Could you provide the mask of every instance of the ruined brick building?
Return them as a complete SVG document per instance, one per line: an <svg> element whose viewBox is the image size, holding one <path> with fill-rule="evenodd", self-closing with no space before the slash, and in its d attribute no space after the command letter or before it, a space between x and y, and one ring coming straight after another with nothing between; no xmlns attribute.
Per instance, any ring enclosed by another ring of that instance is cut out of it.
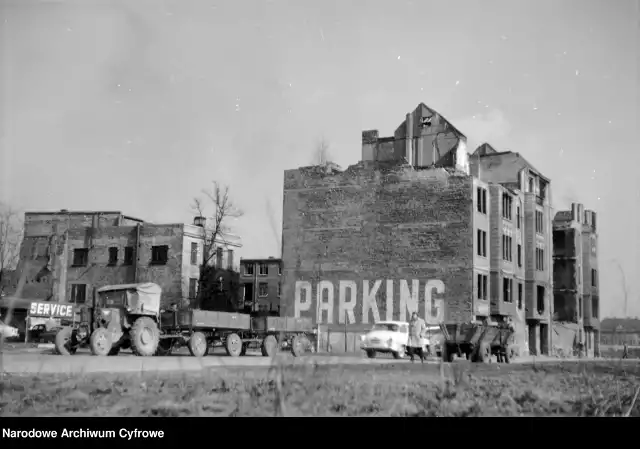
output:
<svg viewBox="0 0 640 449"><path fill-rule="evenodd" d="M597 214L590 210L584 210L583 204L573 203L570 211L559 211L555 216L553 223L554 314L556 334L563 337L556 346L564 352L571 350L576 343L582 343L589 356L599 353L600 335L600 311L599 290Z"/></svg>
<svg viewBox="0 0 640 449"><path fill-rule="evenodd" d="M517 153L496 151L484 144L470 157L464 135L436 111L421 103L399 126L392 137L379 137L376 130L362 132L362 161L342 171L330 165L287 170L284 178L282 306L286 315L312 316L317 322L352 327L382 319L407 319L410 311L416 310L429 323L436 324L442 321L468 321L490 316L499 321L512 315L517 325L517 342L523 351L548 352L550 335L551 258L550 182Z"/></svg>
<svg viewBox="0 0 640 449"><path fill-rule="evenodd" d="M144 282L155 282L163 288L163 305L193 302L197 297L204 252L204 218L198 217L196 221L200 225L178 224L154 224L116 212L106 211L72 211L62 210L58 212L25 212L24 235L16 278L23 277L22 297L40 300L79 303L84 303L91 300L96 289L105 285ZM239 244L226 242L229 248L224 253L220 251L212 262L228 268L233 268L233 248ZM228 260L223 262L223 253Z"/></svg>
<svg viewBox="0 0 640 449"><path fill-rule="evenodd" d="M270 257L265 259L241 259L240 264L240 281L243 288L243 295L246 312L257 311L278 315L280 310L282 267L282 259Z"/></svg>

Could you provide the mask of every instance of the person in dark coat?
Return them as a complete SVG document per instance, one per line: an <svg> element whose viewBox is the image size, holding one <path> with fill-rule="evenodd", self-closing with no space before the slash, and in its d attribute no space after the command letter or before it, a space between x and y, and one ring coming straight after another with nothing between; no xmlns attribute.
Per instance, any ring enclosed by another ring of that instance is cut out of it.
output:
<svg viewBox="0 0 640 449"><path fill-rule="evenodd" d="M423 349L423 340L426 329L426 325L425 321L418 317L417 312L413 312L409 324L409 340L407 346L411 361L414 362L414 357L416 353L419 356L422 363L424 363L425 357Z"/></svg>

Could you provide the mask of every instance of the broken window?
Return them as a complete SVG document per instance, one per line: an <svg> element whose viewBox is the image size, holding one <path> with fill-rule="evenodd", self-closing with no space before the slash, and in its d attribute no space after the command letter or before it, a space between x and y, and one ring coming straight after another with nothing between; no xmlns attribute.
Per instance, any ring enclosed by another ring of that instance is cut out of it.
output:
<svg viewBox="0 0 640 449"><path fill-rule="evenodd" d="M481 213L486 214L487 212L487 207L486 203L487 197L487 193L486 189L479 187L477 189L477 211Z"/></svg>
<svg viewBox="0 0 640 449"><path fill-rule="evenodd" d="M118 248L116 247L110 247L108 251L109 251L109 257L108 264L111 265L115 265L117 264L118 256Z"/></svg>
<svg viewBox="0 0 640 449"><path fill-rule="evenodd" d="M73 266L86 266L88 263L88 258L89 250L86 248L77 248L79 249L74 249L73 256Z"/></svg>
<svg viewBox="0 0 640 449"><path fill-rule="evenodd" d="M158 246L152 246L152 251L151 264L166 264L168 260L168 245L162 245Z"/></svg>
<svg viewBox="0 0 640 449"><path fill-rule="evenodd" d="M477 255L479 256L486 257L486 231L485 231L478 229L477 232Z"/></svg>
<svg viewBox="0 0 640 449"><path fill-rule="evenodd" d="M262 276L266 276L268 273L268 268L267 264L261 263L259 265L259 275Z"/></svg>
<svg viewBox="0 0 640 449"><path fill-rule="evenodd" d="M554 248L560 249L564 249L565 247L565 235L563 231L553 231L553 244Z"/></svg>
<svg viewBox="0 0 640 449"><path fill-rule="evenodd" d="M512 261L512 237L504 235L503 234L502 238L503 260L508 261Z"/></svg>
<svg viewBox="0 0 640 449"><path fill-rule="evenodd" d="M544 265L545 267L544 258L544 249L540 248L536 248L536 270L539 271L544 271Z"/></svg>
<svg viewBox="0 0 640 449"><path fill-rule="evenodd" d="M280 263L278 266L278 275L282 275L282 266Z"/></svg>
<svg viewBox="0 0 640 449"><path fill-rule="evenodd" d="M533 177L530 177L528 183L528 192L533 193L535 192L535 182Z"/></svg>
<svg viewBox="0 0 640 449"><path fill-rule="evenodd" d="M521 310L522 310L523 306L523 285L522 283L518 283L518 309Z"/></svg>
<svg viewBox="0 0 640 449"><path fill-rule="evenodd" d="M517 206L516 211L517 212L516 215L517 229L520 229L521 227L521 210L520 206Z"/></svg>
<svg viewBox="0 0 640 449"><path fill-rule="evenodd" d="M537 289L537 310L540 315L544 313L545 307L545 288L542 286L537 286L536 291Z"/></svg>
<svg viewBox="0 0 640 449"><path fill-rule="evenodd" d="M191 265L198 265L198 243L192 241L191 246Z"/></svg>
<svg viewBox="0 0 640 449"><path fill-rule="evenodd" d="M247 276L252 276L254 273L254 265L251 263L249 263L244 265L244 275Z"/></svg>
<svg viewBox="0 0 640 449"><path fill-rule="evenodd" d="M196 278L190 278L189 281L189 290L188 295L189 293L189 299L195 299L197 295L197 289L198 279Z"/></svg>
<svg viewBox="0 0 640 449"><path fill-rule="evenodd" d="M518 267L522 267L522 246L523 245L519 244L517 246L517 259Z"/></svg>
<svg viewBox="0 0 640 449"><path fill-rule="evenodd" d="M544 216L542 211L537 210L535 214L535 225L536 233L541 234L543 233L544 229Z"/></svg>
<svg viewBox="0 0 640 449"><path fill-rule="evenodd" d="M513 302L512 293L512 279L509 279L503 278L503 301L509 303Z"/></svg>
<svg viewBox="0 0 640 449"><path fill-rule="evenodd" d="M597 287L597 270L593 269L591 271L591 283L592 287Z"/></svg>
<svg viewBox="0 0 640 449"><path fill-rule="evenodd" d="M133 247L129 246L124 248L124 257L123 264L126 265L131 265L133 264L134 254Z"/></svg>
<svg viewBox="0 0 640 449"><path fill-rule="evenodd" d="M477 299L484 300L488 299L487 298L487 297L488 276L483 274L477 274L477 284L476 288L477 292Z"/></svg>
<svg viewBox="0 0 640 449"><path fill-rule="evenodd" d="M78 304L82 304L86 302L86 298L87 284L71 284L71 297L70 299L72 303Z"/></svg>
<svg viewBox="0 0 640 449"><path fill-rule="evenodd" d="M268 284L266 283L260 283L259 286L259 295L260 297L264 297L268 296Z"/></svg>
<svg viewBox="0 0 640 449"><path fill-rule="evenodd" d="M592 318L597 319L599 319L599 301L597 297L593 297L592 300Z"/></svg>
<svg viewBox="0 0 640 449"><path fill-rule="evenodd" d="M278 283L277 290L277 294L279 298L281 295L281 291L282 287L280 283Z"/></svg>
<svg viewBox="0 0 640 449"><path fill-rule="evenodd" d="M512 210L513 198L509 195L505 193L503 193L502 198L502 215L504 219L511 220L512 218Z"/></svg>

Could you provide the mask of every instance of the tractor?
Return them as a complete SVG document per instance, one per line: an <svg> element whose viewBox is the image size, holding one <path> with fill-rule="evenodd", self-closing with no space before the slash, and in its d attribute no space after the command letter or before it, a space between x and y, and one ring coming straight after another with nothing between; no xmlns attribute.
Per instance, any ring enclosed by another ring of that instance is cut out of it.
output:
<svg viewBox="0 0 640 449"><path fill-rule="evenodd" d="M131 349L134 354L140 356L152 356L156 354L160 338L160 328L159 323L160 309L161 287L154 283L138 283L106 286L98 289L93 316L93 330L89 339L89 344L92 354L100 356L111 355L117 355L121 349Z"/></svg>

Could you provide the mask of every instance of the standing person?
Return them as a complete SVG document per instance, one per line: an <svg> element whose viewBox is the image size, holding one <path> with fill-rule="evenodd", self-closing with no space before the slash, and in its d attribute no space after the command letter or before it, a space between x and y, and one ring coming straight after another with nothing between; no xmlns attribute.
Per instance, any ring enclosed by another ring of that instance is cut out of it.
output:
<svg viewBox="0 0 640 449"><path fill-rule="evenodd" d="M625 342L623 346L623 353L622 357L623 359L627 359L628 357L628 346L626 342Z"/></svg>
<svg viewBox="0 0 640 449"><path fill-rule="evenodd" d="M426 325L425 321L418 317L417 312L413 312L409 324L409 336L408 349L411 362L414 362L414 357L416 353L420 358L421 362L424 363L425 357L423 349L422 340L426 329Z"/></svg>

